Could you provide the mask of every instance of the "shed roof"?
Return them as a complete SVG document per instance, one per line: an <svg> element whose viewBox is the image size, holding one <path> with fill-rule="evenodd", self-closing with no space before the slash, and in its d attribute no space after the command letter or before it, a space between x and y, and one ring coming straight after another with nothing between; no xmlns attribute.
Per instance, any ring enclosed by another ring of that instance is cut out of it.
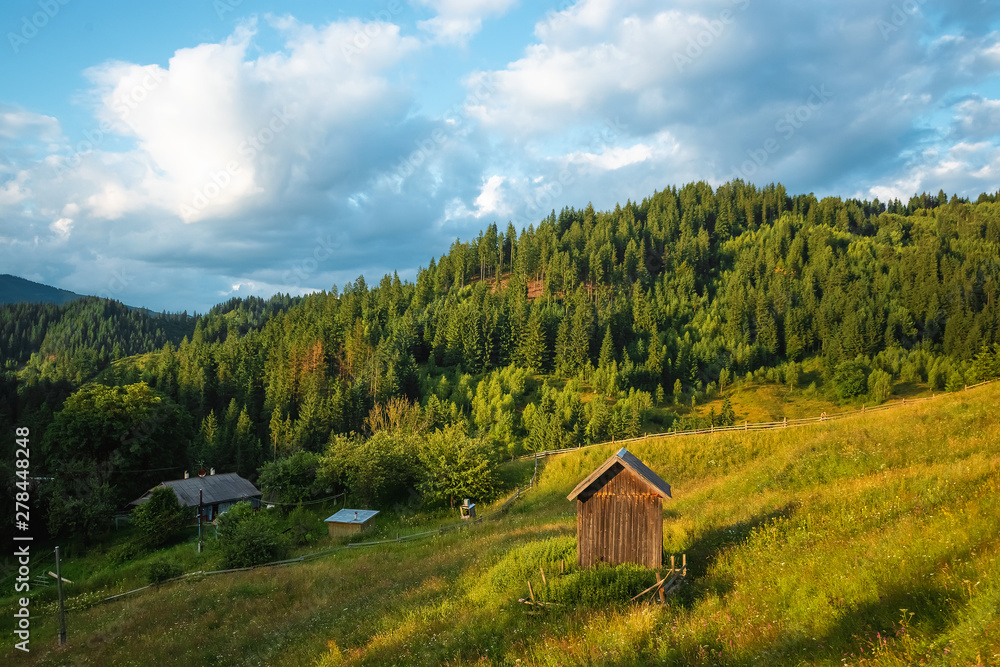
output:
<svg viewBox="0 0 1000 667"><path fill-rule="evenodd" d="M578 498L583 501L587 500L595 493L624 469L628 469L650 488L651 492L665 498L671 498L670 485L661 478L637 458L623 447L575 487L568 497L571 501Z"/></svg>
<svg viewBox="0 0 1000 667"><path fill-rule="evenodd" d="M325 520L327 522L346 524L364 524L380 512L373 510L358 510L344 508Z"/></svg>
<svg viewBox="0 0 1000 667"><path fill-rule="evenodd" d="M202 476L164 482L159 485L173 489L181 506L197 506L199 502L199 491L202 491L202 503L207 505L224 502L237 501L254 497L260 498L262 493L249 481L235 473ZM148 491L140 498L131 503L137 505L143 503L156 487Z"/></svg>

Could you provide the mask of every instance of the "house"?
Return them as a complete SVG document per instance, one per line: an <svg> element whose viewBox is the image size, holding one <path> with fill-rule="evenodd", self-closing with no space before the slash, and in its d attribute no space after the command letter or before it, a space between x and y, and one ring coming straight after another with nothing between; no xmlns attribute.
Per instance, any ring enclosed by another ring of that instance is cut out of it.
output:
<svg viewBox="0 0 1000 667"><path fill-rule="evenodd" d="M204 520L211 521L219 515L226 512L233 504L245 500L249 501L255 508L260 506L262 493L249 481L235 473L215 474L213 468L210 474L189 477L186 472L184 479L169 481L159 484L173 490L181 506L197 508L201 504ZM154 487L130 504L139 505L145 502L153 491L158 487Z"/></svg>
<svg viewBox="0 0 1000 667"><path fill-rule="evenodd" d="M356 534L364 531L370 526L373 519L380 512L372 510L366 510L348 509L344 508L325 520L327 522L329 533L331 537L341 537Z"/></svg>
<svg viewBox="0 0 1000 667"><path fill-rule="evenodd" d="M576 486L567 498L571 501L576 500L577 513L578 563L581 567L590 567L602 561L609 564L636 563L654 569L662 565L662 541L663 529L662 502L664 498L671 498L670 486L625 448L622 448Z"/></svg>

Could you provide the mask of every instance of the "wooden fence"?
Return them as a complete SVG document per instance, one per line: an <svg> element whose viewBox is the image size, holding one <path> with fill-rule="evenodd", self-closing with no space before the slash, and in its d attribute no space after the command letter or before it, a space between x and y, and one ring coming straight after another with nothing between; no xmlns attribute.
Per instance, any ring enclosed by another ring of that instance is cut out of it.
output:
<svg viewBox="0 0 1000 667"><path fill-rule="evenodd" d="M726 426L713 426L708 428L648 434L631 438L607 441L574 447L538 452L521 456L519 460L535 459L605 445L623 445L627 443L638 442L656 438L668 438L694 435L773 430L837 420L901 407L935 399L944 395L950 395L956 392L944 392L916 399L905 399L871 407L863 406L858 410L831 414L823 413L817 417L793 419L784 419L780 421L751 423L746 421L741 424ZM964 386L963 391L1000 381L1000 379L995 379Z"/></svg>

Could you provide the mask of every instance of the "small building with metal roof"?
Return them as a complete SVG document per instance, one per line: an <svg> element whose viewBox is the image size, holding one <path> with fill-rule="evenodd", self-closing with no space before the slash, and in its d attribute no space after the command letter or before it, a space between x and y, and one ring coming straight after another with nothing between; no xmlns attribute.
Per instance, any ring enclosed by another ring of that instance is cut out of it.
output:
<svg viewBox="0 0 1000 667"><path fill-rule="evenodd" d="M576 486L568 496L569 501L576 500L577 512L578 564L582 567L590 567L601 562L614 565L631 562L655 569L662 565L663 529L662 500L671 497L670 485L626 449L622 448Z"/></svg>
<svg viewBox="0 0 1000 667"><path fill-rule="evenodd" d="M220 514L224 513L235 503L246 500L250 502L255 508L260 506L262 494L252 483L235 473L214 474L214 468L212 473L201 476L188 477L186 473L184 479L168 481L160 484L173 490L181 506L198 508L200 504L206 520L211 521ZM157 486L129 504L137 506L146 502Z"/></svg>
<svg viewBox="0 0 1000 667"><path fill-rule="evenodd" d="M360 533L370 527L374 518L379 512L374 510L350 509L345 508L326 519L330 536L336 538Z"/></svg>

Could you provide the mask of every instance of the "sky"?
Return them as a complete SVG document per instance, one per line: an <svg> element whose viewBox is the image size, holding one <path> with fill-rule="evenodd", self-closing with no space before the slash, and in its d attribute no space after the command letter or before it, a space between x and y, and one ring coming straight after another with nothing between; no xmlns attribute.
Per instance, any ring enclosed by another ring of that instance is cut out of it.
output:
<svg viewBox="0 0 1000 667"><path fill-rule="evenodd" d="M148 3L72 0L4 0L0 10L0 271L77 292L102 296L155 310L201 312L232 297L327 290L364 276L369 285L394 272L409 280L456 239L471 240L490 223L522 229L565 207L607 209L675 185L704 180L714 187L736 178L761 186L780 181L790 193L888 200L941 190L971 199L1000 187L1000 2L980 0L620 0L539 1L511 0L284 0L180 0Z"/></svg>

